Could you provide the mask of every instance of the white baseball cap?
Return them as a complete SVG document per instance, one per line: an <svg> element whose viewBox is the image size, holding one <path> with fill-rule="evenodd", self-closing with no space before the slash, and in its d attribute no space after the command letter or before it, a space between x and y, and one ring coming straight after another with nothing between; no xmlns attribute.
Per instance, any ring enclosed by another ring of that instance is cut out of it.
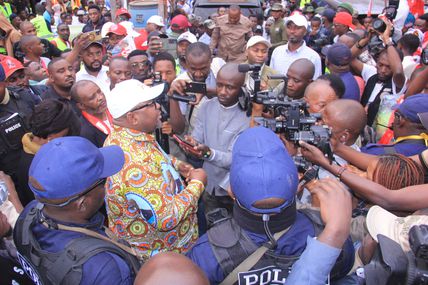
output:
<svg viewBox="0 0 428 285"><path fill-rule="evenodd" d="M197 41L197 39L195 35L188 31L181 34L180 35L177 39L177 43L178 43L185 40L191 43L196 43Z"/></svg>
<svg viewBox="0 0 428 285"><path fill-rule="evenodd" d="M154 15L150 17L147 21L147 23L151 23L161 27L165 26L164 25L162 17L161 17L158 15Z"/></svg>
<svg viewBox="0 0 428 285"><path fill-rule="evenodd" d="M412 226L419 225L424 225L428 224L428 215L410 215L406 217L399 217L376 205L371 207L367 215L366 219L366 223L368 231L370 235L374 240L378 241L378 234L381 234L391 239L400 244L400 245L404 251L410 251L409 238L409 232Z"/></svg>
<svg viewBox="0 0 428 285"><path fill-rule="evenodd" d="M306 28L307 29L309 24L305 16L296 12L289 17L287 19L285 23L286 25L290 22L292 22L296 25L298 26L302 26Z"/></svg>
<svg viewBox="0 0 428 285"><path fill-rule="evenodd" d="M115 85L115 86L107 96L106 96L108 108L113 118L119 118L133 109L139 104L153 99L161 95L165 87L164 84L155 85L154 87L150 87L135 79L129 79L121 82Z"/></svg>
<svg viewBox="0 0 428 285"><path fill-rule="evenodd" d="M259 43L263 43L264 44L269 48L272 46L270 42L263 37L258 35L254 36L253 36L248 40L246 48L247 49Z"/></svg>

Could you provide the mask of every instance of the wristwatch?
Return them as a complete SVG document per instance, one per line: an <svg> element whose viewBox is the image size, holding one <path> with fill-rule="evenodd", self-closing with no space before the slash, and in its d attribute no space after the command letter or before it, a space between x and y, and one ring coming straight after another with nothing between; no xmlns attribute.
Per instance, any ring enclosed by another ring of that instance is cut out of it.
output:
<svg viewBox="0 0 428 285"><path fill-rule="evenodd" d="M391 38L390 37L386 43L384 43L386 47L393 46L394 44Z"/></svg>
<svg viewBox="0 0 428 285"><path fill-rule="evenodd" d="M208 159L211 155L211 151L209 150L207 150L203 155L203 157Z"/></svg>

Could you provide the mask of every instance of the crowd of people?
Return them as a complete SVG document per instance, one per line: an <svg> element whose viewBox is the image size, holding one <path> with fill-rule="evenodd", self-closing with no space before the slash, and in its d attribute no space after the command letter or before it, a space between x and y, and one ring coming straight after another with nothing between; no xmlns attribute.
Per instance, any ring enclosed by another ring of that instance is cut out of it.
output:
<svg viewBox="0 0 428 285"><path fill-rule="evenodd" d="M145 28L137 29L127 7L112 7L102 0L0 1L0 259L2 284L362 284L378 278L390 278L374 264L382 264L381 244L387 239L398 246L394 254L415 250L408 236L420 226L428 225L428 111L428 15L421 0L390 1L379 15L356 10L350 3L329 0L261 1L262 13L258 14L237 5L220 7L206 19L192 12L194 1L178 0L169 3L168 18L156 15L145 18Z"/></svg>

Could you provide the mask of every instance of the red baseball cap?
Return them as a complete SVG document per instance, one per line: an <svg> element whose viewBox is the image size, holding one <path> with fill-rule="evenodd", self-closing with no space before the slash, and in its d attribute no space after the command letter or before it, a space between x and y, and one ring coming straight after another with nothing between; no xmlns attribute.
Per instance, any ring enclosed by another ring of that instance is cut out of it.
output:
<svg viewBox="0 0 428 285"><path fill-rule="evenodd" d="M117 17L121 15L125 15L129 17L130 19L131 17L131 16L127 9L125 8L121 8L116 11L116 15L115 16Z"/></svg>
<svg viewBox="0 0 428 285"><path fill-rule="evenodd" d="M354 31L355 27L352 23L352 17L349 13L345 12L338 12L334 18L333 23L341 24L347 26L352 29L353 29Z"/></svg>
<svg viewBox="0 0 428 285"><path fill-rule="evenodd" d="M191 25L186 16L180 14L180 15L175 16L171 21L170 25L173 27L180 29L187 29L185 28L191 27Z"/></svg>
<svg viewBox="0 0 428 285"><path fill-rule="evenodd" d="M5 74L5 80L15 72L19 70L24 69L24 67L22 63L16 59L12 57L8 56L3 56L1 59L1 64L4 70Z"/></svg>
<svg viewBox="0 0 428 285"><path fill-rule="evenodd" d="M125 27L119 24L112 24L108 30L107 35L111 33L121 36L125 36L127 35L127 31Z"/></svg>

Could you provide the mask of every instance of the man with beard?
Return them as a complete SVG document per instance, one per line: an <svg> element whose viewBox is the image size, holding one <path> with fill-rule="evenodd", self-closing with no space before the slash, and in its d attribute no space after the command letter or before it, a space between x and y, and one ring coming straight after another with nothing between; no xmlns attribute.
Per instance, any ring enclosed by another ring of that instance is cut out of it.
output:
<svg viewBox="0 0 428 285"><path fill-rule="evenodd" d="M194 81L197 82L205 82L207 91L206 94L196 94L197 98L197 102L191 102L190 106L185 103L180 103L180 107L182 112L186 117L189 122L191 130L193 123L193 118L197 113L199 108L206 97L211 98L216 96L216 79L219 69L224 65L224 61L220 58L212 58L211 51L208 45L200 42L196 42L188 46L186 53L187 72L183 73L175 79L171 85L170 92L173 93L175 92L181 95L187 95L184 91L186 87L186 82Z"/></svg>
<svg viewBox="0 0 428 285"><path fill-rule="evenodd" d="M109 71L107 73L110 79L111 84L110 85L110 91L114 88L116 84L121 82L125 80L131 79L132 77L131 67L129 62L126 58L122 57L113 57L110 61L109 67Z"/></svg>
<svg viewBox="0 0 428 285"><path fill-rule="evenodd" d="M308 22L303 15L294 14L288 18L286 22L286 28L288 36L288 43L278 47L273 51L270 66L282 74L286 75L291 64L296 60L302 58L306 58L312 62L315 66L315 72L313 78L314 80L321 75L321 59L317 52L306 46L304 39L308 26Z"/></svg>
<svg viewBox="0 0 428 285"><path fill-rule="evenodd" d="M70 90L74 83L76 78L76 75L72 65L66 60L62 58L56 58L49 63L48 68L49 78L50 84L47 91L41 95L42 99L50 98L59 100L66 103L71 104L71 106L76 113L76 114L80 115L80 111L77 107L74 101L71 100Z"/></svg>
<svg viewBox="0 0 428 285"><path fill-rule="evenodd" d="M185 57L187 47L191 44L197 42L197 37L188 31L179 36L177 40L176 53L177 51L176 68L176 72L177 76L187 71L186 56Z"/></svg>
<svg viewBox="0 0 428 285"><path fill-rule="evenodd" d="M151 70L151 63L148 58L148 56L146 52L141 50L134 50L128 55L128 59L131 66L132 78L138 80L142 82L148 78Z"/></svg>
<svg viewBox="0 0 428 285"><path fill-rule="evenodd" d="M91 81L87 80L82 80L73 85L71 92L71 98L75 101L77 106L81 111L82 116L81 118L81 130L80 135L90 141L98 147L102 147L107 136L111 132L112 126L112 117L107 108L107 104L105 96L98 85Z"/></svg>
<svg viewBox="0 0 428 285"><path fill-rule="evenodd" d="M84 80L88 80L93 81L102 89L105 95L109 90L110 84L110 80L107 73L108 72L108 68L102 65L103 50L103 46L101 42L94 41L96 42L89 42L83 49L81 53L81 57L83 62L83 67L76 75L76 81Z"/></svg>
<svg viewBox="0 0 428 285"><path fill-rule="evenodd" d="M63 51L67 49L71 48L71 44L69 41L70 34L70 30L67 24L66 23L62 23L58 25L57 28L58 37L55 38L50 42L54 45L60 50Z"/></svg>

